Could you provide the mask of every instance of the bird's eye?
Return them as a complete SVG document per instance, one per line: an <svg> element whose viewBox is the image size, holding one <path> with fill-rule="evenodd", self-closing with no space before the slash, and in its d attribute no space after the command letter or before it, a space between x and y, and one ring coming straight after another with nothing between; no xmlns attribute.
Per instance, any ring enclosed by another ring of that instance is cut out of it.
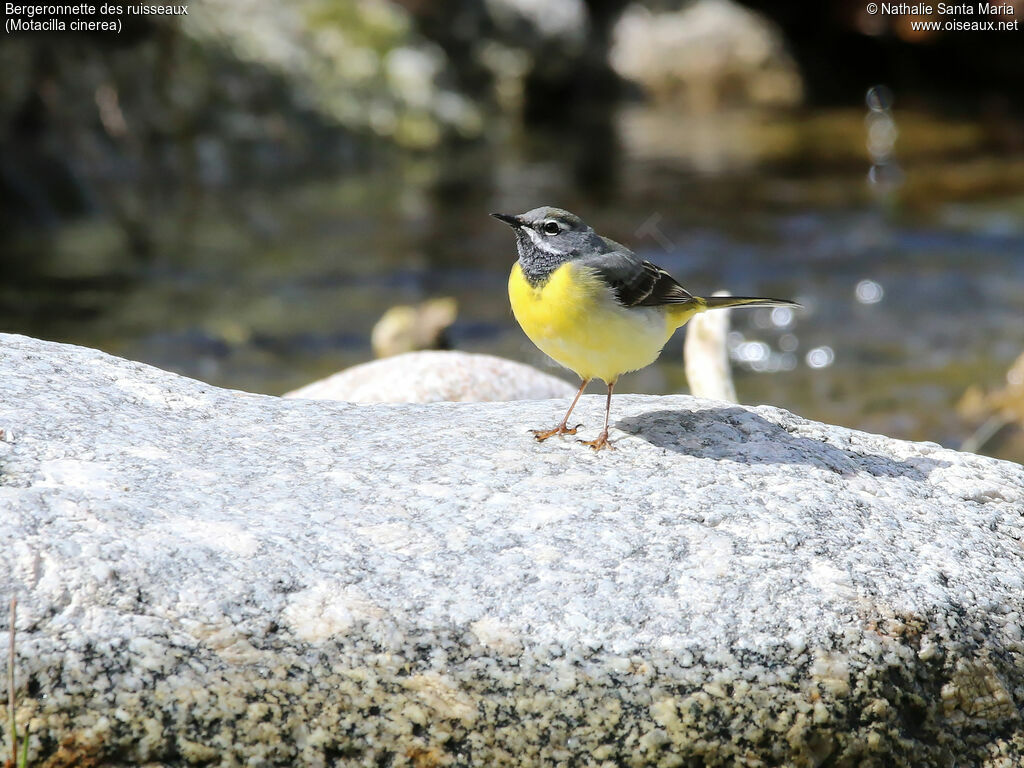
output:
<svg viewBox="0 0 1024 768"><path fill-rule="evenodd" d="M555 235L559 233L560 229L559 225L553 221L549 221L544 223L542 229L545 234L550 235Z"/></svg>

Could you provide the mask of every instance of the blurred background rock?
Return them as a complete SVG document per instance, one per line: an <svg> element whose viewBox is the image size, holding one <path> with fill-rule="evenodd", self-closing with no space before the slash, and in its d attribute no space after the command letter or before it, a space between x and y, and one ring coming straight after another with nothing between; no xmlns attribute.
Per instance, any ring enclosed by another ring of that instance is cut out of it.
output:
<svg viewBox="0 0 1024 768"><path fill-rule="evenodd" d="M97 347L226 386L277 394L371 357L371 328L389 308L449 295L460 309L444 338L453 347L547 365L514 325L503 292L514 244L486 214L552 203L573 209L699 290L795 296L809 307L800 315L777 309L734 314L728 341L740 401L777 403L808 417L957 447L977 431L981 412L956 408L965 391L997 392L1024 346L1024 141L1021 32L916 33L908 17L870 16L860 2L797 3L582 0L296 0L210 0L190 4L189 16L133 19L121 34L8 34L0 54L0 329ZM679 343L672 343L659 365L623 380L622 391L674 392L686 388ZM1009 422L980 449L1024 461L1024 449Z"/></svg>

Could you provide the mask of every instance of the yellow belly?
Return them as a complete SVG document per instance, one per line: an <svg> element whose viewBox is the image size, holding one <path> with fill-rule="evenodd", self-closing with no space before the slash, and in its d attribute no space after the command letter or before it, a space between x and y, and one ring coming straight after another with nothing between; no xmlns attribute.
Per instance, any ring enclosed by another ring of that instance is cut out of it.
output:
<svg viewBox="0 0 1024 768"><path fill-rule="evenodd" d="M545 354L585 379L598 378L612 383L623 373L645 367L655 360L674 331L692 316L692 309L684 312L658 307L624 308L615 303L610 288L589 270L579 268L569 262L555 270L544 284L536 287L529 285L517 264L513 266L509 281L509 297L514 316L526 334Z"/></svg>

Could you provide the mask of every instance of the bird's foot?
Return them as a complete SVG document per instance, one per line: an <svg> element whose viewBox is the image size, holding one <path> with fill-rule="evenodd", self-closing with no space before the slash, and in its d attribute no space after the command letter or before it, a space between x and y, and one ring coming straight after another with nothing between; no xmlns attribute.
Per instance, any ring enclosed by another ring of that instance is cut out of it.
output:
<svg viewBox="0 0 1024 768"><path fill-rule="evenodd" d="M539 443L553 436L558 436L567 434L572 435L576 434L578 427L583 425L578 424L570 428L565 422L550 430L530 430Z"/></svg>
<svg viewBox="0 0 1024 768"><path fill-rule="evenodd" d="M592 448L593 450L598 451L604 449L614 450L614 447L612 443L608 438L608 431L603 431L595 440L587 441L580 440L579 442Z"/></svg>

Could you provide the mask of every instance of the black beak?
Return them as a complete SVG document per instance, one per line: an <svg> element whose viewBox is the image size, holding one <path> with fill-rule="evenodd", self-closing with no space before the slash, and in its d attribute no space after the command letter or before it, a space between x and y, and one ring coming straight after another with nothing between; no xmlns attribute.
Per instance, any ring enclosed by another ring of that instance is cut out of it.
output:
<svg viewBox="0 0 1024 768"><path fill-rule="evenodd" d="M523 222L518 216L499 213L490 213L491 216L502 221L515 228L523 226Z"/></svg>

